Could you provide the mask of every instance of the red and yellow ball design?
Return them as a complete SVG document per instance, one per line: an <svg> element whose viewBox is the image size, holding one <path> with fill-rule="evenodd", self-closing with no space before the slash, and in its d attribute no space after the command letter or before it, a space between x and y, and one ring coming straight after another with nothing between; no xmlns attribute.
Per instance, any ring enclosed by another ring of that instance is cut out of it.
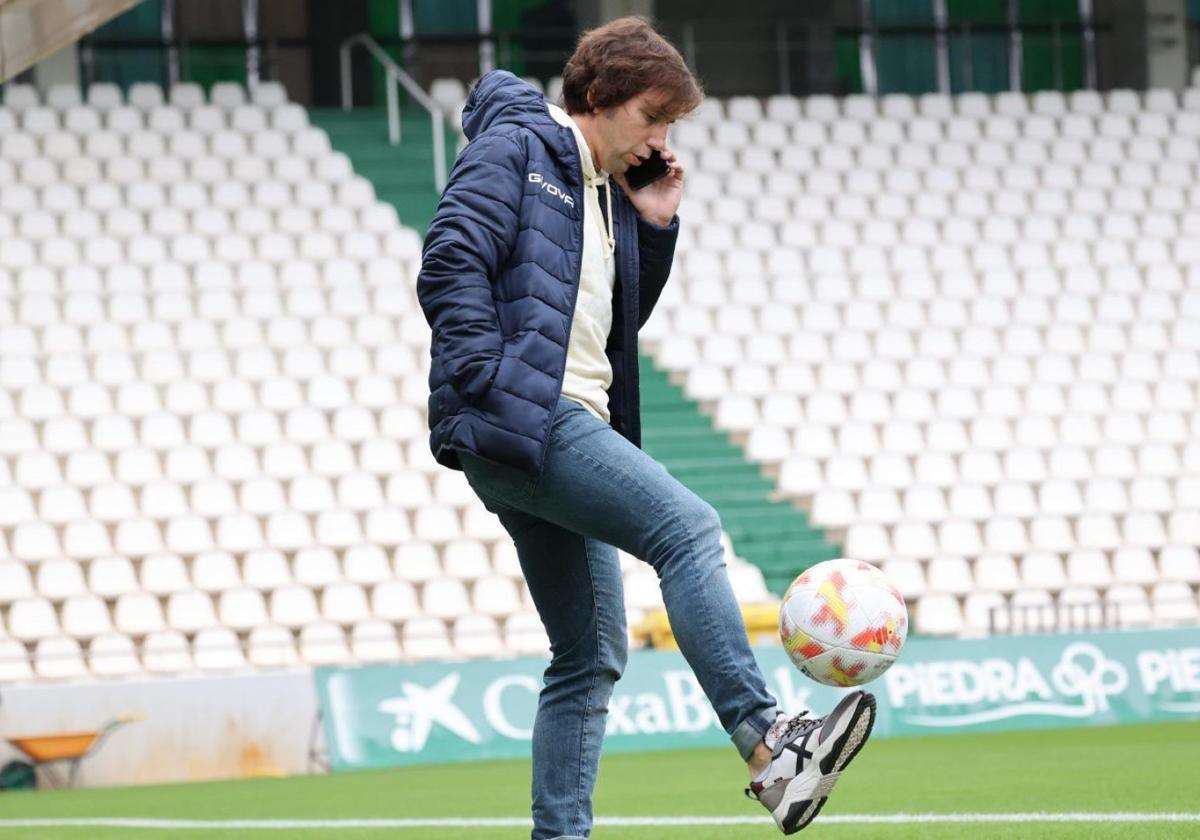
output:
<svg viewBox="0 0 1200 840"><path fill-rule="evenodd" d="M780 635L786 651L800 670L813 679L824 684L838 686L859 686L879 676L895 661L906 639L908 624L907 608L898 591L879 569L866 562L844 559L837 559L816 564L796 578L785 593L780 610Z"/></svg>

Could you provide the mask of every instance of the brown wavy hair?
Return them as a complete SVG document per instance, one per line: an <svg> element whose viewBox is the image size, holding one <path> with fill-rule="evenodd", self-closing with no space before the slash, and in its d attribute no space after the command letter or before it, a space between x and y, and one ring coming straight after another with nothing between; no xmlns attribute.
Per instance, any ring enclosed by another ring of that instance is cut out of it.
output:
<svg viewBox="0 0 1200 840"><path fill-rule="evenodd" d="M700 104L703 94L700 83L688 68L678 50L657 32L644 17L628 15L581 34L575 51L564 67L562 97L567 113L588 113L595 109L617 106L648 90L661 91L664 96L661 105L663 117L673 120L688 114Z"/></svg>

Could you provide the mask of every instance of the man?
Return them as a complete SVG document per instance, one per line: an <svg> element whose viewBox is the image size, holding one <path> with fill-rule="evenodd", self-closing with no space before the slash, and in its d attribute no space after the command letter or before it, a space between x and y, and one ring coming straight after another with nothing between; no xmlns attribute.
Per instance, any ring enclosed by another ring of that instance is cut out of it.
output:
<svg viewBox="0 0 1200 840"><path fill-rule="evenodd" d="M740 612L726 576L718 514L640 450L637 338L667 280L675 245L685 169L667 146L668 125L700 104L701 89L675 49L639 17L618 19L583 35L563 74L564 109L549 104L532 88L505 71L485 75L470 94L462 119L469 143L459 158L426 237L417 295L432 328L429 415L432 449L439 463L463 470L474 490L512 536L527 583L552 645L532 735L534 840L587 837L608 701L627 660L627 638L618 547L654 566L679 646L751 772L749 794L767 806L784 832L798 831L815 817L842 769L864 744L874 719L874 699L863 692L851 692L826 719L779 714L751 652ZM655 151L669 164L669 174L637 191L628 190L625 172Z"/></svg>

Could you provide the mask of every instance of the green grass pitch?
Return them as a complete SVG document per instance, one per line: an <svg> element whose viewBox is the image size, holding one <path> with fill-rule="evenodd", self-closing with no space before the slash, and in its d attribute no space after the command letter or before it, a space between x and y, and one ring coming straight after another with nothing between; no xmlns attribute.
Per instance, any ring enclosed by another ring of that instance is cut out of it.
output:
<svg viewBox="0 0 1200 840"><path fill-rule="evenodd" d="M824 820L828 817L882 814L1155 813L1200 815L1200 722L1153 725L893 739L871 742L848 770L819 818L801 836L837 840L856 838L1088 838L1200 838L1200 818L1176 822L903 823L880 825ZM13 820L122 817L211 820L528 817L529 762L506 761L302 777L148 787L0 794L0 839L145 840L162 837L206 838L396 838L400 840L514 840L530 836L528 827L242 828L21 827ZM612 755L604 759L596 800L597 817L765 817L762 807L743 798L744 768L731 749ZM781 836L770 822L758 825L598 826L593 835L600 840L754 840Z"/></svg>

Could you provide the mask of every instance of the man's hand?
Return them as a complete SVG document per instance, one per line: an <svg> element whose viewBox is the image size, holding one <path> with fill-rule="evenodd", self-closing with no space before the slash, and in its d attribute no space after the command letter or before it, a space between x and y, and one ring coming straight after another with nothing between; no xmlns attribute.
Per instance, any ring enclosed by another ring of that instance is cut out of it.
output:
<svg viewBox="0 0 1200 840"><path fill-rule="evenodd" d="M675 215L681 200L684 180L684 168L670 149L663 149L661 153L662 159L670 166L671 172L639 190L630 189L623 173L615 177L641 217L648 222L661 226L668 226Z"/></svg>

